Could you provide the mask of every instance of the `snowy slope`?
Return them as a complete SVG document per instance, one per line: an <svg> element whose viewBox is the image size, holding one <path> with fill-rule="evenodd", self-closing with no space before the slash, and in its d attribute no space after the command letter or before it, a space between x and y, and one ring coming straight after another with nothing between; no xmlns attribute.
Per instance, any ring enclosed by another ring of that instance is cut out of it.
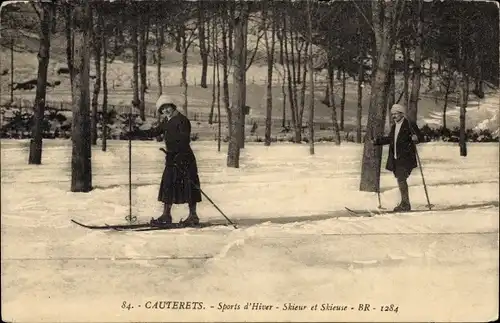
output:
<svg viewBox="0 0 500 323"><path fill-rule="evenodd" d="M93 151L93 169L95 190L87 194L70 193L70 141L44 141L43 166L27 166L27 141L2 141L2 216L2 316L7 320L28 321L245 321L450 321L491 320L498 311L498 144L470 144L468 158L459 157L458 145L433 143L418 146L431 201L437 207L467 205L467 209L363 218L346 217L343 206L375 208L378 203L376 195L358 191L362 146L353 144L317 144L315 156L309 156L307 145L278 144L270 147L250 143L243 149L241 169L228 169L225 165L225 151L217 153L215 143L197 142L192 144L198 159L203 190L235 223L250 218L258 225L236 229L228 227L135 233L89 231L71 224L70 217L88 223L122 223L128 212L128 150L125 142L111 142L109 152ZM162 206L155 200L164 157L155 142L133 142L133 211L141 222L159 214ZM383 170L381 182L383 207L392 208L398 201L398 193L393 175ZM414 207L425 207L426 200L419 171L415 170L410 179L410 194ZM204 310L147 308L157 301L180 301L203 302ZM205 198L198 208L203 220L224 220ZM271 310L244 310L246 302L273 305ZM346 311L320 311L322 304L347 306ZM303 217L300 221L282 224L268 222L293 216ZM176 220L188 214L185 205L173 209ZM285 310L287 303L307 306L303 311ZM381 311L379 307L393 304L398 307L398 313ZM366 303L376 310L358 312L359 304ZM223 312L217 309L220 302L236 306ZM133 304L130 310L120 308L125 300ZM318 303L318 312L309 308Z"/></svg>

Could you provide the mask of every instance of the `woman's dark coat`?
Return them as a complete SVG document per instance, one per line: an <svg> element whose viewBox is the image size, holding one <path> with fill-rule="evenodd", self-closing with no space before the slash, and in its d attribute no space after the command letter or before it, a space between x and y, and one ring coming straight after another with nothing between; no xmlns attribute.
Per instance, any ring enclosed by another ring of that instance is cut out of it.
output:
<svg viewBox="0 0 500 323"><path fill-rule="evenodd" d="M423 137L418 127L415 123L411 123L405 118L399 132L396 143L394 142L395 124L392 125L389 135L377 138L374 143L376 145L389 145L389 153L386 165L386 169L393 172L396 170L396 165L408 171L410 171L418 166L416 154L416 147L412 140L412 134L416 134L420 143L423 141ZM397 149L397 161L394 157L394 148L395 144Z"/></svg>
<svg viewBox="0 0 500 323"><path fill-rule="evenodd" d="M178 113L169 120L165 118L158 126L146 131L139 131L149 137L158 137L162 135L165 143L167 152L166 157L165 168L163 173L158 196L158 201L168 204L174 204L195 203L201 201L200 181L199 179L196 158L190 146L191 136L191 124L188 118L180 113Z"/></svg>

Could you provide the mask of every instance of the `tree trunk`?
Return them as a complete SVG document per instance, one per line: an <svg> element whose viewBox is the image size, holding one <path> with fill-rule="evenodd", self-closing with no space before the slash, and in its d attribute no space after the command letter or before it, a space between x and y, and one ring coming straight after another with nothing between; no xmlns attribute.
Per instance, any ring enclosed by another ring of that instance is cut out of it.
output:
<svg viewBox="0 0 500 323"><path fill-rule="evenodd" d="M442 58L440 54L438 54L438 60L437 65L438 63L437 70L438 75L441 75L442 69Z"/></svg>
<svg viewBox="0 0 500 323"><path fill-rule="evenodd" d="M158 97L162 96L163 91L161 66L162 66L162 50L164 42L164 33L163 26L160 19L159 16L156 22L156 34L157 48L156 46L157 52L157 73L158 93Z"/></svg>
<svg viewBox="0 0 500 323"><path fill-rule="evenodd" d="M73 24L72 9L70 4L66 4L64 7L65 18L66 22L65 28L66 46L66 56L68 68L70 75L70 82L74 81L71 74L73 70L73 53L74 49L73 28Z"/></svg>
<svg viewBox="0 0 500 323"><path fill-rule="evenodd" d="M404 1L392 2L385 2L371 1L372 11L372 16L375 38L375 52L372 53L372 57L376 58L373 68L374 75L372 78L370 102L363 154L360 187L360 191L379 192L382 147L374 145L372 141L367 139L377 138L383 134L384 130L386 110L385 99L386 81L391 63L390 57L392 47L394 44L392 37L394 33L392 22L394 18L392 14L397 12L399 8L392 8L392 6L403 7Z"/></svg>
<svg viewBox="0 0 500 323"><path fill-rule="evenodd" d="M404 85L403 83L404 106L408 106L409 102L409 80L410 76L409 65L409 51L405 44L401 41L401 48L403 55L403 69L404 67L403 73Z"/></svg>
<svg viewBox="0 0 500 323"><path fill-rule="evenodd" d="M107 41L105 36L104 38L104 29L105 31L104 23L102 15L99 15L99 22L98 22L100 26L101 36L103 55L102 83L103 89L102 115L102 122L101 120L102 128L102 151L107 151L108 121L107 111L108 97L107 72L107 58L108 54L107 47Z"/></svg>
<svg viewBox="0 0 500 323"><path fill-rule="evenodd" d="M418 0L417 7L418 5L417 14L418 17L417 22L417 36L416 38L417 42L415 50L415 55L413 71L412 88L410 98L410 103L408 109L408 118L415 123L417 119L419 95L421 83L421 61L423 41L423 0Z"/></svg>
<svg viewBox="0 0 500 323"><path fill-rule="evenodd" d="M133 70L132 81L133 97L132 104L135 109L139 109L140 104L139 95L139 52L138 37L138 33L139 17L134 17L131 22L131 46L133 57Z"/></svg>
<svg viewBox="0 0 500 323"><path fill-rule="evenodd" d="M446 119L447 108L450 90L451 82L451 77L450 75L447 79L446 87L445 92L444 104L443 111L442 120L443 126L443 130L447 129L446 121L447 117Z"/></svg>
<svg viewBox="0 0 500 323"><path fill-rule="evenodd" d="M221 116L220 87L220 82L219 63L218 44L219 43L214 41L213 45L214 49L217 53L217 55L215 61L216 66L217 82L217 105L218 119L217 117L218 125L218 133L217 137L218 147L218 152L222 151L221 150L221 141L222 137L221 122ZM217 22L218 21L214 20L214 34L218 35L217 28ZM218 38L214 35L214 39Z"/></svg>
<svg viewBox="0 0 500 323"><path fill-rule="evenodd" d="M34 123L32 133L32 140L30 144L29 164L41 164L42 154L42 130L44 118L48 65L50 57L50 36L51 28L50 28L53 18L53 5L49 3L41 3L42 9L40 12L40 42L38 56L38 70L35 103Z"/></svg>
<svg viewBox="0 0 500 323"><path fill-rule="evenodd" d="M147 35L149 27L149 21L147 21L146 17L141 15L140 19L139 32L139 55L140 63L139 61L140 81L140 100L139 107L140 117L142 121L145 121L145 95L147 87Z"/></svg>
<svg viewBox="0 0 500 323"><path fill-rule="evenodd" d="M290 108L292 123L294 130L294 143L300 143L302 138L301 137L301 125L298 124L296 109L296 100L294 100L294 90L292 74L294 74L290 67L290 63L291 61L288 50L288 41L285 37L284 42L284 49L286 60L286 65L285 63L287 77L288 81L288 91L290 104ZM287 27L287 19L285 16L283 19L283 30L286 31Z"/></svg>
<svg viewBox="0 0 500 323"><path fill-rule="evenodd" d="M247 105L246 107L246 72L250 65L247 66L247 43L248 25L247 16L242 16L244 17L239 19L244 19L243 24L242 39L243 47L241 55L242 55L243 68L242 75L243 82L241 83L242 89L240 91L242 98L238 100L244 104L241 107L240 112L241 116L240 125L241 128L239 140L240 149L245 149L245 140L246 136L245 132L246 116ZM248 15L247 11L245 11L245 15ZM248 11L248 8L244 9Z"/></svg>
<svg viewBox="0 0 500 323"><path fill-rule="evenodd" d="M209 45L211 40L213 44L211 50L212 48L213 63L212 61L213 66L212 71L212 99L208 122L210 125L213 124L213 120L214 112L216 97L216 63L218 60L218 46L216 34L217 34L216 30L216 21L215 19L213 20L214 24L214 30L211 35L212 39L209 38L209 39L208 43ZM208 32L210 29L210 23L209 25ZM218 62L217 64L217 69L218 67Z"/></svg>
<svg viewBox="0 0 500 323"><path fill-rule="evenodd" d="M177 31L175 35L175 51L179 52L177 53L182 53L181 47L181 43L182 35L184 29L183 26L178 26L177 29Z"/></svg>
<svg viewBox="0 0 500 323"><path fill-rule="evenodd" d="M233 51L233 33L235 18L235 11L234 2L227 2L227 5L229 9L229 23L227 24L228 28L228 57L231 62L231 67L232 65Z"/></svg>
<svg viewBox="0 0 500 323"><path fill-rule="evenodd" d="M285 77L286 71L284 63L284 41L282 38L282 33L283 31L279 27L276 31L278 39L279 39L280 47L279 61L283 68L282 87L282 95L283 99L282 112L282 128L286 128L286 102L287 98L286 89L286 84ZM278 21L276 16L274 16L273 21L273 22Z"/></svg>
<svg viewBox="0 0 500 323"><path fill-rule="evenodd" d="M433 84L433 60L431 57L429 60L429 79L428 86L429 90L432 90Z"/></svg>
<svg viewBox="0 0 500 323"><path fill-rule="evenodd" d="M280 65L284 65L284 50L283 35L283 31L278 29L277 33L277 37L279 41L279 49L280 47L279 56L279 63ZM273 20L277 18L275 17L273 17Z"/></svg>
<svg viewBox="0 0 500 323"><path fill-rule="evenodd" d="M183 88L183 96L184 100L183 105L183 111L186 116L187 116L188 108L187 109L188 100L187 96L188 90L187 74L188 58L188 50L189 48L186 37L185 29L182 25L181 28L181 38L182 60L181 84Z"/></svg>
<svg viewBox="0 0 500 323"><path fill-rule="evenodd" d="M330 102L330 92L327 85L325 88L325 90L324 97L322 101L321 102L326 105L329 106Z"/></svg>
<svg viewBox="0 0 500 323"><path fill-rule="evenodd" d="M200 54L202 62L202 71L200 85L203 88L207 88L207 79L208 57L208 52L206 44L205 25L205 14L204 10L203 1L199 1L198 16L198 22L199 40Z"/></svg>
<svg viewBox="0 0 500 323"><path fill-rule="evenodd" d="M233 89L233 100L231 109L232 119L232 132L229 141L227 160L227 167L239 168L240 149L241 145L240 141L242 136L241 132L242 130L243 114L243 110L246 104L245 102L246 80L246 50L245 37L248 15L248 5L245 1L239 2L240 8L239 17L235 20L234 37L233 76L234 91Z"/></svg>
<svg viewBox="0 0 500 323"><path fill-rule="evenodd" d="M264 37L266 49L267 61L267 76L266 99L266 112L265 135L265 146L270 146L271 144L272 113L272 94L273 72L274 53L275 47L275 24L274 5L272 9L271 36L271 43L270 45L267 32L267 28L265 30ZM268 0L266 0L265 4L266 6L264 10L263 15L264 25L267 27L268 19L268 6L271 2Z"/></svg>
<svg viewBox="0 0 500 323"><path fill-rule="evenodd" d="M228 73L228 59L229 61L228 44L227 27L228 25L227 8L224 8L222 15L222 22L221 26L222 32L223 57L222 61L223 71L223 93L224 105L226 113L227 119L228 133L229 139L232 135L232 115L229 103L229 96Z"/></svg>
<svg viewBox="0 0 500 323"><path fill-rule="evenodd" d="M332 110L332 121L334 136L334 141L336 145L340 145L341 144L340 137L339 124L338 126L336 107L333 89L334 89L334 74L333 61L330 56L330 59L328 59L328 64L329 64L328 68L329 72L328 78L329 86L328 84L329 92L330 104L329 104Z"/></svg>
<svg viewBox="0 0 500 323"><path fill-rule="evenodd" d="M282 95L283 99L282 110L282 128L285 128L286 126L286 101L287 97L286 90L286 85L285 76L286 72L284 68L283 70L284 72L282 80Z"/></svg>
<svg viewBox="0 0 500 323"><path fill-rule="evenodd" d="M387 117L389 128L394 123L393 119L390 116L390 111L391 107L395 104L396 97L395 99L395 74L394 69L389 70L388 89L388 102L387 106L388 114L387 112L388 117L388 119Z"/></svg>
<svg viewBox="0 0 500 323"><path fill-rule="evenodd" d="M460 72L461 79L459 85L459 96L460 118L460 131L459 138L460 156L465 157L467 156L466 129L466 111L468 95L468 77L466 73L466 63L467 57L463 48L464 44L464 39L462 21L459 21L459 50Z"/></svg>
<svg viewBox="0 0 500 323"><path fill-rule="evenodd" d="M309 43L306 43L306 49L304 53L304 62L302 78L301 84L301 98L300 111L298 115L298 121L302 126L303 120L303 115L305 108L306 85L307 72L308 56Z"/></svg>
<svg viewBox="0 0 500 323"><path fill-rule="evenodd" d="M297 49L297 63L296 84L301 84L301 78L302 60L301 62L302 56L301 54L302 48L303 45L301 43L299 47L298 34L298 32L294 32L295 46L296 51Z"/></svg>
<svg viewBox="0 0 500 323"><path fill-rule="evenodd" d="M341 105L340 110L341 108L340 115L340 130L343 131L344 131L344 120L345 110L346 90L346 75L345 66L343 66L342 69L342 92Z"/></svg>
<svg viewBox="0 0 500 323"><path fill-rule="evenodd" d="M10 57L10 61L11 69L10 67L11 72L10 74L11 78L10 97L10 103L12 104L14 101L14 39L12 38L10 42L10 53L11 53Z"/></svg>
<svg viewBox="0 0 500 323"><path fill-rule="evenodd" d="M93 91L92 104L91 127L91 145L97 145L98 131L97 132L98 120L98 101L101 83L101 69L100 65L101 59L101 35L99 22L96 25L95 31L92 31L95 66L96 71L95 72L96 78ZM96 9L94 12L97 16L97 22L100 14Z"/></svg>
<svg viewBox="0 0 500 323"><path fill-rule="evenodd" d="M463 78L459 90L459 96L460 118L460 131L459 138L460 156L465 157L467 156L466 131L466 95L467 97L466 90L466 86Z"/></svg>
<svg viewBox="0 0 500 323"><path fill-rule="evenodd" d="M90 50L89 46L90 16L89 2L86 0L83 4L74 10L81 10L81 14L77 16L82 20L80 24L82 28L75 31L74 35L75 51L74 50L72 93L73 116L72 127L72 161L71 192L88 192L92 190L91 150L90 139L90 116L89 105L90 97L89 84Z"/></svg>
<svg viewBox="0 0 500 323"><path fill-rule="evenodd" d="M290 44L289 42L291 53L290 51L290 56L292 71L292 92L290 97L293 102L293 106L294 108L293 112L295 116L296 123L298 127L295 128L296 142L301 142L302 123L300 123L299 114L299 109L297 95L298 90L297 89L297 79L300 78L296 73L296 69L295 46L296 40L293 33L291 28L289 28L290 40ZM287 22L291 25L290 21Z"/></svg>
<svg viewBox="0 0 500 323"><path fill-rule="evenodd" d="M311 155L315 155L315 149L314 144L315 140L314 127L314 77L312 45L313 34L312 29L312 23L310 3L311 0L308 0L307 5L308 9L309 41L311 41L310 46L306 46L306 51L309 50L308 56L309 82L310 93L309 110L309 151Z"/></svg>
<svg viewBox="0 0 500 323"><path fill-rule="evenodd" d="M358 71L359 69L358 82L358 87L357 85L358 93L357 107L356 126L356 143L361 143L362 139L361 137L362 135L362 112L363 108L362 104L363 94L364 69L364 67L362 59L360 59L359 66Z"/></svg>

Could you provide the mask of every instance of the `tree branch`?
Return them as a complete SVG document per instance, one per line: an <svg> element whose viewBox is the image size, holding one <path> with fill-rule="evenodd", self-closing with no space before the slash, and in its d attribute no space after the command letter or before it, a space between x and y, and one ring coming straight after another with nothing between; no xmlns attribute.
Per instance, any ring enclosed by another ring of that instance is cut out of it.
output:
<svg viewBox="0 0 500 323"><path fill-rule="evenodd" d="M248 64L246 68L247 71L253 63L254 60L259 46L259 43L261 39L266 31L263 31L258 37L256 43L256 45L251 58L249 63Z"/></svg>
<svg viewBox="0 0 500 323"><path fill-rule="evenodd" d="M36 13L40 21L40 23L42 19L40 11L38 10L35 4L36 3L31 2L30 3L32 7Z"/></svg>
<svg viewBox="0 0 500 323"><path fill-rule="evenodd" d="M364 18L367 23L370 27L375 34L376 32L374 26L372 25L370 21L358 5L355 0L352 0L352 2L356 7L357 9Z"/></svg>

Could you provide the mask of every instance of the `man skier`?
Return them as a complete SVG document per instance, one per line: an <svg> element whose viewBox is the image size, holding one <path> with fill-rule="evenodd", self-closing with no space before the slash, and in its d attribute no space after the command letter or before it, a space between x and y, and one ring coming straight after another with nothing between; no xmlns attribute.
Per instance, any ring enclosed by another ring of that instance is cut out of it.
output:
<svg viewBox="0 0 500 323"><path fill-rule="evenodd" d="M394 104L391 108L391 116L394 121L390 131L389 136L383 136L372 141L376 145L385 145L389 144L389 153L386 165L386 169L393 172L397 180L401 196L401 203L395 207L394 211L400 212L411 211L411 205L409 195L409 190L407 180L413 169L417 167L416 150L416 144L424 140L419 129L415 123L409 121L406 116L406 108L399 104Z"/></svg>
<svg viewBox="0 0 500 323"><path fill-rule="evenodd" d="M156 219L152 219L150 223L159 225L172 223L171 209L173 204L189 204L189 216L180 223L187 226L199 224L199 220L196 210L197 203L201 201L200 181L198 175L197 162L194 154L190 146L191 128L191 124L188 118L179 112L173 100L168 95L163 95L158 98L156 105L157 112L160 117L160 121L159 125L149 130L143 131L134 131L132 135L140 134L149 137L157 137L163 134L163 138L166 145L166 160L158 195L158 200L164 204L163 212L161 216Z"/></svg>

